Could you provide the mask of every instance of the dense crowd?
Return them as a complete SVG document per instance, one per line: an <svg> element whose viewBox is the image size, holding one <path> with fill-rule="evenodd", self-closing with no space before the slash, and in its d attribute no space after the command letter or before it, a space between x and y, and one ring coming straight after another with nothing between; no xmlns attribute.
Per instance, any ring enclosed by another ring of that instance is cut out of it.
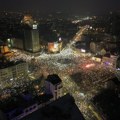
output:
<svg viewBox="0 0 120 120"><path fill-rule="evenodd" d="M98 63L92 60L89 54L84 53L80 53L79 50L73 49L69 44L59 53L53 54L49 54L43 53L45 52L40 53L40 56L34 57L34 55L33 54L29 54L25 52L18 50L13 49L14 53L14 57L10 59L12 60L19 60L21 59L27 62L29 66L29 71L28 76L31 76L36 79L43 75L45 79L49 74L58 74L62 80L63 82L63 94L65 94L68 92L73 95L74 98L77 105L84 115L87 120L93 120L93 117L88 108L88 104L87 101L93 97L98 91L103 85L104 81L106 81L111 78L114 77L115 70L111 67L100 63ZM23 86L21 87L24 88L30 84L29 78L27 79L29 81L25 82L26 80L22 80L16 81L12 80L11 83L13 83L13 87L19 86ZM6 89L7 90L2 91L5 96L10 94L12 90L12 92L15 92L14 89ZM78 32L79 40L81 35L84 30L84 27L83 30ZM78 38L77 37L76 35L74 39ZM72 42L71 45L73 44Z"/></svg>
<svg viewBox="0 0 120 120"><path fill-rule="evenodd" d="M15 56L10 60L16 60L21 59L29 63L29 74L32 74L36 79L40 77L42 75L44 75L44 77L47 77L48 74L58 74L61 78L63 80L64 94L68 92L69 92L74 96L76 103L83 113L87 116L88 112L87 111L87 106L85 101L92 98L93 95L97 94L97 89L99 89L103 86L102 82L106 81L114 76L114 69L112 69L112 67L107 66L103 64L95 62L96 61L91 60L91 57L84 55L79 52L77 52L71 48L69 47L59 53L55 54L48 54L44 53L39 56L35 57L33 55L29 55L23 52L17 50L17 52L15 52ZM24 80L22 80L19 85L24 85ZM12 81L16 84L17 84L16 81Z"/></svg>
<svg viewBox="0 0 120 120"><path fill-rule="evenodd" d="M81 84L81 83L87 88L86 86L94 86L90 83L96 84L100 82L103 82L108 80L115 76L115 70L111 67L110 66L95 62L96 61L91 60L91 58L87 56L81 56L81 54L76 52L70 48L67 48L60 53L54 54L45 54L45 53L37 57L34 57L30 55L28 55L19 51L20 52L16 52L16 54L14 58L12 59L22 59L29 63L29 70L35 78L39 78L41 75L42 73L45 77L49 74L57 74L60 76L64 76L68 75L72 78L74 82L80 86ZM64 82L64 79L63 80Z"/></svg>

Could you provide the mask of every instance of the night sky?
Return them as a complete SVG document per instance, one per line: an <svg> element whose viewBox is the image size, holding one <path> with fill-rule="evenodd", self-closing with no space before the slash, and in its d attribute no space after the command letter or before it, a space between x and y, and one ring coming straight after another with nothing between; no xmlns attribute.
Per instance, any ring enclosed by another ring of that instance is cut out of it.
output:
<svg viewBox="0 0 120 120"><path fill-rule="evenodd" d="M0 0L0 9L3 10L19 11L20 10L31 10L35 11L39 10L42 13L44 13L56 12L60 11L70 13L83 13L83 14L87 12L94 13L103 13L107 11L112 11L119 10L120 4L120 0Z"/></svg>

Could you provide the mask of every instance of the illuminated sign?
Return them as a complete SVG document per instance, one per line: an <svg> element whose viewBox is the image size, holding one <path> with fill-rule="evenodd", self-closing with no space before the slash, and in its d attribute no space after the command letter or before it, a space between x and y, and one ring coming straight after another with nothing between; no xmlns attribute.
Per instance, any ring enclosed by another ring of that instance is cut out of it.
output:
<svg viewBox="0 0 120 120"><path fill-rule="evenodd" d="M33 29L37 29L37 25L35 24L33 24Z"/></svg>

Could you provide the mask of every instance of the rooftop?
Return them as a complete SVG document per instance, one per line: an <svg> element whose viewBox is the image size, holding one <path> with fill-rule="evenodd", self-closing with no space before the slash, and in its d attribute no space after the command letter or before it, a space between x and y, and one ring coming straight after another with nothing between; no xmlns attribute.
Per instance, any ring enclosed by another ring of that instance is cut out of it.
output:
<svg viewBox="0 0 120 120"><path fill-rule="evenodd" d="M48 75L47 79L45 80L50 82L54 85L62 82L61 81L61 80L59 76L55 74L51 74L53 75Z"/></svg>
<svg viewBox="0 0 120 120"><path fill-rule="evenodd" d="M8 61L4 60L7 62L3 63L4 59L3 61L0 61L0 69L8 68L9 67L22 63L26 62L22 60L14 61L10 61L6 60Z"/></svg>
<svg viewBox="0 0 120 120"><path fill-rule="evenodd" d="M23 113L24 109L25 109L31 106L31 105L38 104L38 105L44 103L48 101L53 97L52 95L44 94L39 96L33 97L33 95L28 92L25 92L21 94L16 96L11 97L3 101L0 101L0 109L3 113L8 114L8 113L12 113L9 119L11 119Z"/></svg>
<svg viewBox="0 0 120 120"><path fill-rule="evenodd" d="M42 108L31 114L22 119L23 120L86 120L83 117L83 116L76 105L73 97L69 94L66 95L59 99L51 103L43 108Z"/></svg>
<svg viewBox="0 0 120 120"><path fill-rule="evenodd" d="M33 99L39 104L49 101L52 97L53 99L53 96L49 94L43 94L39 96L37 96Z"/></svg>
<svg viewBox="0 0 120 120"><path fill-rule="evenodd" d="M30 98L30 94L28 94L24 96L22 95L14 96L7 99L8 100L0 101L0 108L4 113L8 113L15 110L16 108L16 110L19 109L23 109L28 107L36 102L35 100L31 98L32 96Z"/></svg>

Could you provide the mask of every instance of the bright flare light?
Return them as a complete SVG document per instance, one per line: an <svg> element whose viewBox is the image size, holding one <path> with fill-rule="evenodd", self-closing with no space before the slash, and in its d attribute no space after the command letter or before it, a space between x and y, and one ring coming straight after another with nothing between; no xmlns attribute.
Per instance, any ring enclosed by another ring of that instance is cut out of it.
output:
<svg viewBox="0 0 120 120"><path fill-rule="evenodd" d="M81 49L81 52L85 53L87 51L85 49Z"/></svg>
<svg viewBox="0 0 120 120"><path fill-rule="evenodd" d="M93 67L96 65L94 64L89 64L84 67L88 68Z"/></svg>

